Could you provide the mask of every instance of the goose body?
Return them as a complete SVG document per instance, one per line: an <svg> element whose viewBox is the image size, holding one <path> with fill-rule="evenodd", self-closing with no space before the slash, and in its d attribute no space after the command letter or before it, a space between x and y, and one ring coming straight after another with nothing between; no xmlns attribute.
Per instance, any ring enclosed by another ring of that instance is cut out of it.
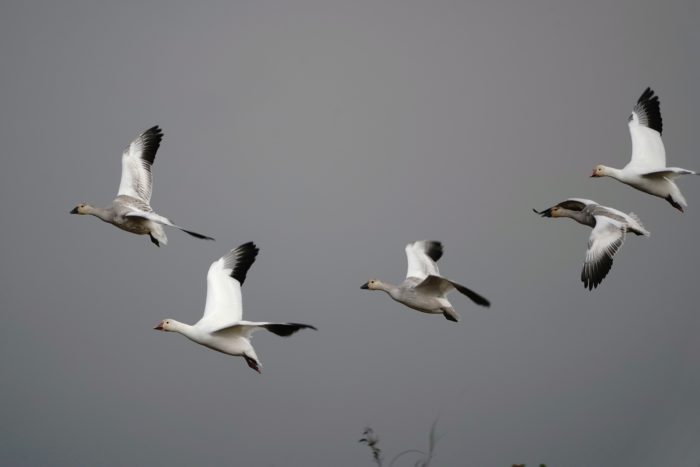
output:
<svg viewBox="0 0 700 467"><path fill-rule="evenodd" d="M167 244L167 237L163 229L164 225L175 227L197 238L213 240L213 238L183 228L173 223L167 218L155 213L150 205L153 183L152 166L163 135L162 131L157 125L144 132L132 142L122 155L122 174L117 196L108 207L104 208L95 207L86 203L79 204L72 210L70 214L92 215L125 231L139 235L149 235L152 242L157 246L161 244Z"/></svg>
<svg viewBox="0 0 700 467"><path fill-rule="evenodd" d="M462 293L481 306L490 306L490 302L485 298L462 285L445 278L440 275L436 262L440 259L443 253L443 248L441 243L437 241L424 240L410 243L405 248L408 265L406 279L399 285L388 284L377 279L372 279L360 287L363 289L384 291L394 300L408 307L421 312L431 314L442 314L446 319L456 322L460 320L459 316L447 298L447 294L455 289Z"/></svg>
<svg viewBox="0 0 700 467"><path fill-rule="evenodd" d="M596 177L608 176L646 193L665 199L675 208L682 212L687 205L687 202L674 180L683 175L698 175L697 172L677 167L666 167L666 157L665 148L661 137L662 131L662 120L659 99L650 88L647 88L640 97L629 118L628 123L632 144L632 153L630 162L621 169L600 165L595 167L591 176Z"/></svg>
<svg viewBox="0 0 700 467"><path fill-rule="evenodd" d="M241 286L244 282L248 271L259 251L255 243L249 242L238 247L211 264L207 276L207 296L202 318L192 326L173 319L162 320L154 329L179 333L196 343L225 354L243 357L250 368L261 373L261 363L251 343L251 336L256 330L264 329L277 335L286 337L304 328L317 329L313 326L299 323L253 322L242 320L242 305Z"/></svg>
<svg viewBox="0 0 700 467"><path fill-rule="evenodd" d="M581 279L585 287L591 290L599 285L611 269L614 255L623 244L627 232L631 232L637 235L646 236L651 235L644 227L638 217L633 213L627 214L616 209L601 205L591 200L576 198L570 198L540 212L534 211L544 217L566 217L571 218L583 225L592 227L585 259L581 275Z"/></svg>

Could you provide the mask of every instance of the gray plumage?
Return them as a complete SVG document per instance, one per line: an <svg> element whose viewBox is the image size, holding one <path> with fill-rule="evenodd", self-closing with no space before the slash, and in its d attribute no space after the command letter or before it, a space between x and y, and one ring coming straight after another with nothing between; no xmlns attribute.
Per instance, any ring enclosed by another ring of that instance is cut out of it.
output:
<svg viewBox="0 0 700 467"><path fill-rule="evenodd" d="M631 232L637 235L649 236L649 232L645 229L640 220L634 213L627 214L616 209L600 205L594 201L585 199L571 198L540 212L533 210L543 217L567 217L573 219L578 223L592 227L585 259L581 274L581 280L586 288L590 290L597 287L609 273L613 263L613 258L624 242L626 233Z"/></svg>
<svg viewBox="0 0 700 467"><path fill-rule="evenodd" d="M162 226L167 225L177 228L196 238L214 240L212 238L176 225L166 217L156 214L150 206L153 185L152 166L163 135L162 131L157 125L144 132L132 142L122 155L122 174L117 197L112 201L111 205L105 208L98 208L86 203L79 204L72 210L70 214L92 215L123 230L139 235L149 235L152 242L157 246L161 244L167 244L167 237Z"/></svg>
<svg viewBox="0 0 700 467"><path fill-rule="evenodd" d="M462 293L481 306L490 306L490 302L482 296L462 285L440 276L436 262L443 254L441 242L424 240L410 243L406 247L406 251L408 266L406 279L399 285L388 284L376 279L370 280L360 288L371 290L381 290L385 292L394 300L418 311L431 314L441 314L450 321L459 321L459 316L446 297L449 292L455 289Z"/></svg>

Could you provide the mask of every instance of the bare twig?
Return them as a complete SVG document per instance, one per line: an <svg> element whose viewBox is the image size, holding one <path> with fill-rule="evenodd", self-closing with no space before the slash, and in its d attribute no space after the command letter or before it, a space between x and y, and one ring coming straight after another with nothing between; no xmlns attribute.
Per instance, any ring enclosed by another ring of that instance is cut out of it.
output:
<svg viewBox="0 0 700 467"><path fill-rule="evenodd" d="M405 454L414 453L420 454L424 456L427 456L425 452L419 450L413 449L410 449L403 451L396 455L391 461L389 465L389 467L393 467L396 461ZM416 465L423 465L425 464L421 464L422 460L418 460Z"/></svg>
<svg viewBox="0 0 700 467"><path fill-rule="evenodd" d="M435 452L435 447L439 438L436 434L436 425L438 420L433 421L429 435L428 444L428 449L427 453L423 451L415 449L404 450L393 457L389 463L389 467L393 467L397 461L405 455L410 454L418 454L423 457L415 462L415 467L429 467ZM382 466L383 462L380 449L377 445L379 438L370 427L367 427L363 433L364 437L358 441L368 445L372 451L375 463L380 467Z"/></svg>
<svg viewBox="0 0 700 467"><path fill-rule="evenodd" d="M357 442L368 444L366 445L372 450L373 458L377 466L381 467L383 462L381 455L381 449L377 445L379 438L374 432L371 427L366 427L363 433L364 437Z"/></svg>

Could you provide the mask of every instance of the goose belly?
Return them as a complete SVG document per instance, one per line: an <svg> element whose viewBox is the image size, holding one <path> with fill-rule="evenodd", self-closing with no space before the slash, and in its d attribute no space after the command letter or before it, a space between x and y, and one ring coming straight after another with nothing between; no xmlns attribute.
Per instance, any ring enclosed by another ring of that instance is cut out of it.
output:
<svg viewBox="0 0 700 467"><path fill-rule="evenodd" d="M147 219L136 217L121 217L113 224L115 225L123 230L136 234L140 235L144 235L150 233L151 229L150 225L151 221Z"/></svg>
<svg viewBox="0 0 700 467"><path fill-rule="evenodd" d="M670 183L669 181L662 177L653 177L655 178L638 176L624 181L629 185L641 191L660 197L664 198L668 196L671 190Z"/></svg>
<svg viewBox="0 0 700 467"><path fill-rule="evenodd" d="M247 353L252 347L248 341L242 338L234 338L222 336L211 336L206 339L195 341L211 349L228 355L237 356L241 356Z"/></svg>
<svg viewBox="0 0 700 467"><path fill-rule="evenodd" d="M417 294L406 294L410 296L401 297L395 300L415 310L426 313L443 313L440 309L443 305L439 299L435 297L424 297Z"/></svg>

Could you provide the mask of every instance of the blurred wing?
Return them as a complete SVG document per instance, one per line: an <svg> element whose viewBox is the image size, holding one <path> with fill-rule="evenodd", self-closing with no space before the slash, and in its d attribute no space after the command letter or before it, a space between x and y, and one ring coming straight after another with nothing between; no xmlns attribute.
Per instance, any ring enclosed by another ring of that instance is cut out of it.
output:
<svg viewBox="0 0 700 467"><path fill-rule="evenodd" d="M455 282L450 281L451 284L461 293L469 298L475 303L482 306L489 307L490 305L490 301L484 297L468 288L462 285Z"/></svg>
<svg viewBox="0 0 700 467"><path fill-rule="evenodd" d="M251 241L231 251L226 255L211 264L207 276L207 297L203 316L195 326L201 327L210 332L216 331L241 321L242 315L242 307L241 286L244 282L249 269L255 260L259 250Z"/></svg>
<svg viewBox="0 0 700 467"><path fill-rule="evenodd" d="M482 296L468 288L462 285L439 276L429 275L419 284L415 286L415 290L428 295L441 297L444 296L453 289L455 289L472 300L474 302L482 306L490 306L490 302Z"/></svg>
<svg viewBox="0 0 700 467"><path fill-rule="evenodd" d="M196 238L210 240L214 240L214 238L184 228L178 225L174 224L171 220L152 211L150 206L140 206L137 208L135 207L123 215L126 217L141 217L165 225L171 226L181 230L186 233Z"/></svg>
<svg viewBox="0 0 700 467"><path fill-rule="evenodd" d="M174 226L174 225L169 219L154 212L150 209L134 208L124 214L125 217L138 217L145 218L163 225Z"/></svg>
<svg viewBox="0 0 700 467"><path fill-rule="evenodd" d="M422 240L410 243L405 248L408 263L407 272L407 277L413 277L423 279L430 275L439 276L439 271L436 263L443 254L443 248L441 243L437 241Z"/></svg>
<svg viewBox="0 0 700 467"><path fill-rule="evenodd" d="M590 236L584 264L581 275L581 279L585 287L591 290L599 285L608 273L612 266L614 255L622 245L624 241L626 229L624 224L618 221L602 216L595 216L596 224L592 231Z"/></svg>
<svg viewBox="0 0 700 467"><path fill-rule="evenodd" d="M662 128L662 121L658 96L648 87L640 97L629 119L628 123L632 144L632 154L630 162L626 166L641 172L649 172L665 168L666 164L665 149L661 138Z"/></svg>
<svg viewBox="0 0 700 467"><path fill-rule="evenodd" d="M284 323L256 322L240 321L233 325L214 331L215 334L223 335L228 334L238 335L249 339L253 332L261 329L265 329L279 336L288 337L302 329L312 329L317 330L314 326L300 323Z"/></svg>
<svg viewBox="0 0 700 467"><path fill-rule="evenodd" d="M421 282L415 286L415 290L424 294L431 296L436 296L441 297L445 295L454 288L453 284L445 278L433 275L429 275Z"/></svg>
<svg viewBox="0 0 700 467"><path fill-rule="evenodd" d="M122 172L118 195L124 195L139 199L150 205L152 190L152 166L163 135L162 131L157 125L144 132L132 142L122 155Z"/></svg>
<svg viewBox="0 0 700 467"><path fill-rule="evenodd" d="M699 173L689 170L681 168L675 167L668 167L660 170L649 172L642 174L642 176L650 178L661 178L674 179L679 177L682 175L700 175Z"/></svg>

